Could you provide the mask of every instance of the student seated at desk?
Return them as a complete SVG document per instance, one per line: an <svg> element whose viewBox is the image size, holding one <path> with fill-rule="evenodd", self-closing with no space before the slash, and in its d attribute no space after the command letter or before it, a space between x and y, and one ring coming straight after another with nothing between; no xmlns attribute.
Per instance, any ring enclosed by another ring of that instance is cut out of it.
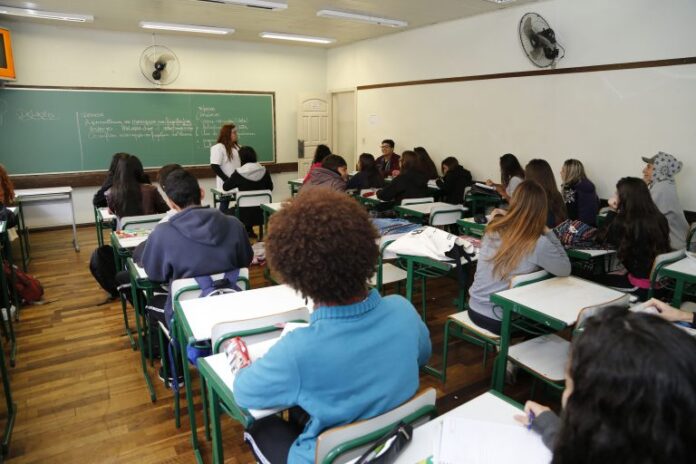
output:
<svg viewBox="0 0 696 464"><path fill-rule="evenodd" d="M0 205L6 206L10 206L14 203L15 199L14 187L4 166L5 165L0 164Z"/></svg>
<svg viewBox="0 0 696 464"><path fill-rule="evenodd" d="M571 265L565 250L553 231L545 226L548 208L544 189L534 181L522 181L513 194L507 214L494 218L487 227L482 242L474 281L470 288L469 313L471 319L475 324L496 334L500 333L502 312L490 302L490 295L508 289L510 280L513 276L530 273L543 269L556 276L569 276L571 271Z"/></svg>
<svg viewBox="0 0 696 464"><path fill-rule="evenodd" d="M285 283L315 301L309 327L296 329L281 339L261 358L238 372L233 386L236 403L245 408L292 408L290 423L274 416L257 421L247 431L247 440L253 440L252 449L260 462L283 463L314 463L317 436L327 429L374 417L401 405L416 393L419 383L419 367L426 363L431 353L430 334L412 304L399 295L381 296L376 289L368 290L367 281L374 272L378 256L377 233L364 209L350 197L332 191L319 189L304 193L271 217L266 249L269 264Z"/></svg>
<svg viewBox="0 0 696 464"><path fill-rule="evenodd" d="M524 170L515 155L509 153L502 156L501 157L499 162L501 175L501 184L497 184L490 179L486 180L486 184L495 188L498 193L504 200L509 201L517 187L525 178Z"/></svg>
<svg viewBox="0 0 696 464"><path fill-rule="evenodd" d="M600 283L623 291L635 293L642 301L646 298L650 284L650 274L656 256L670 251L669 226L666 218L657 208L652 200L647 186L641 179L626 177L617 182L617 194L609 200L611 210L607 215L605 223L599 233L599 241L617 249L617 257L625 269L626 273L613 273L591 278Z"/></svg>
<svg viewBox="0 0 696 464"><path fill-rule="evenodd" d="M696 456L696 338L656 316L629 312L627 308L611 307L586 322L584 331L574 340L566 373L566 387L562 397L563 410L560 419L548 408L529 400L525 406L526 415L515 418L526 425L532 417L531 428L542 435L543 441L553 451L553 464L582 463L622 463L641 464L664 463L693 463Z"/></svg>
<svg viewBox="0 0 696 464"><path fill-rule="evenodd" d="M596 226L596 220L599 210L599 199L597 195L595 185L587 178L583 164L578 159L568 159L564 163L560 173L562 184L562 193L568 215L568 219L577 220L594 227Z"/></svg>
<svg viewBox="0 0 696 464"><path fill-rule="evenodd" d="M104 182L98 191L93 195L93 205L99 208L108 206L105 194L111 188L117 165L120 160L132 156L127 153L120 152L114 154ZM143 177L139 182L146 184L151 184L148 175L143 173Z"/></svg>
<svg viewBox="0 0 696 464"><path fill-rule="evenodd" d="M542 159L533 159L525 166L525 179L529 180L533 180L540 184L546 193L548 209L548 214L546 222L546 226L550 228L554 228L567 219L567 214L564 201L558 189L555 177L551 168L548 162Z"/></svg>
<svg viewBox="0 0 696 464"><path fill-rule="evenodd" d="M213 274L248 267L252 261L253 253L249 240L242 224L236 217L226 215L218 210L201 206L203 194L195 177L183 169L172 171L167 177L164 186L168 205L177 212L167 222L158 224L148 237L140 255L134 254L134 260L142 266L151 281L171 284L173 280ZM149 315L154 328L158 321L165 321L168 325L172 316L172 307L171 294L152 302L148 305Z"/></svg>
<svg viewBox="0 0 696 464"><path fill-rule="evenodd" d="M451 156L446 158L442 161L441 166L443 177L437 180L436 183L443 196L441 201L451 204L463 204L464 200L464 193L467 187L471 186L473 182L471 173L460 165L456 158Z"/></svg>
<svg viewBox="0 0 696 464"><path fill-rule="evenodd" d="M141 162L136 156L131 155L118 160L112 186L105 194L109 208L119 219L125 217L165 213L169 208L155 186L142 182L145 176Z"/></svg>
<svg viewBox="0 0 696 464"><path fill-rule="evenodd" d="M376 159L377 167L382 176L385 178L398 174L400 167L400 156L394 152L395 142L390 139L384 139L381 144L381 149L382 155Z"/></svg>
<svg viewBox="0 0 696 464"><path fill-rule="evenodd" d="M685 217L677 192L675 177L681 171L683 163L668 153L661 152L650 158L642 158L646 165L643 171L644 180L649 186L650 194L659 211L664 214L668 222L670 231L670 247L675 250L685 248L686 240L689 230L689 225Z"/></svg>
<svg viewBox="0 0 696 464"><path fill-rule="evenodd" d="M266 168L257 162L257 155L254 149L248 145L240 148L239 153L241 164L223 185L224 190L238 189L239 191L262 190L273 190L273 184L270 173L266 169ZM240 209L240 219L245 226L247 233L250 238L257 238L252 226L256 225L262 225L264 220L262 211L260 207L244 207Z"/></svg>
<svg viewBox="0 0 696 464"><path fill-rule="evenodd" d="M439 178L438 173L435 165L426 149L423 147L415 147L413 151L416 155L418 164L420 165L420 170L425 173L429 180L434 180Z"/></svg>
<svg viewBox="0 0 696 464"><path fill-rule="evenodd" d="M159 170L157 176L157 181L163 191L165 191L164 185L169 174L174 171L179 169L183 169L182 165L175 163L162 166ZM168 221L170 217L174 215L176 211L170 208L166 213L164 217L160 221L160 223Z"/></svg>
<svg viewBox="0 0 696 464"><path fill-rule="evenodd" d="M308 172L304 178L302 183L306 183L310 177L314 169L321 167L324 159L328 156L332 154L330 149L327 145L321 144L316 147L314 157L312 163Z"/></svg>
<svg viewBox="0 0 696 464"><path fill-rule="evenodd" d="M428 189L428 178L426 173L422 171L421 167L417 160L417 155L412 151L406 151L402 153L401 162L401 167L399 175L394 178L386 187L378 191L376 195L380 200L393 202L398 205L404 198L420 198L429 196Z"/></svg>
<svg viewBox="0 0 696 464"><path fill-rule="evenodd" d="M341 156L332 154L326 157L323 161L321 166L313 170L311 175L308 180L304 183L300 193L306 192L318 187L322 187L343 192L347 189L348 175L346 162Z"/></svg>
<svg viewBox="0 0 696 464"><path fill-rule="evenodd" d="M377 168L374 156L368 153L362 153L359 158L357 174L348 181L347 190L355 189L360 190L374 188L382 188L385 184L384 179Z"/></svg>

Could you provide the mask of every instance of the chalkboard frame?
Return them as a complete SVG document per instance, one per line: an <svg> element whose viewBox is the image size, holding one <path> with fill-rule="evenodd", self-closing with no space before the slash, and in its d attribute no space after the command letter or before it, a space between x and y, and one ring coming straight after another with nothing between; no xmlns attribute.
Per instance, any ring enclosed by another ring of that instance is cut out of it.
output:
<svg viewBox="0 0 696 464"><path fill-rule="evenodd" d="M194 89L166 88L109 87L71 86L54 86L32 85L4 84L2 88L15 89L71 91L110 91L121 92L186 93L211 94L265 95L271 97L272 101L273 148L273 160L269 162L261 162L265 167L277 164L277 139L276 116L276 104L275 91L226 90L214 89ZM78 171L66 171L43 173L28 173L17 175L26 177L35 176L51 176L89 174L104 172L103 170L80 170ZM195 164L193 165L184 165L188 168L198 168L210 165L206 164Z"/></svg>

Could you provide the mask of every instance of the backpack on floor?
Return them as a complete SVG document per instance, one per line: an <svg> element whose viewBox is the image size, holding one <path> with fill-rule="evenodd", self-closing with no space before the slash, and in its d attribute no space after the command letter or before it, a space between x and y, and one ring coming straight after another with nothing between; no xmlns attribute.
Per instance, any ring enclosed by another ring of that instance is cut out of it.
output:
<svg viewBox="0 0 696 464"><path fill-rule="evenodd" d="M43 288L38 279L25 273L13 265L15 277L14 283L16 292L23 303L32 303L41 300L44 292ZM12 271L9 265L6 261L3 261L3 269L8 283L12 283Z"/></svg>
<svg viewBox="0 0 696 464"><path fill-rule="evenodd" d="M110 245L103 245L94 250L91 256L89 266L91 273L99 285L112 296L118 296L116 280L116 267L113 249Z"/></svg>

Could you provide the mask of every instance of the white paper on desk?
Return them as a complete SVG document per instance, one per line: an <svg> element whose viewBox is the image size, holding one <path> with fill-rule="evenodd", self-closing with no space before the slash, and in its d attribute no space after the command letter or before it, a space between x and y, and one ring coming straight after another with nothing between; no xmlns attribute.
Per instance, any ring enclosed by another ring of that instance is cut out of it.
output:
<svg viewBox="0 0 696 464"><path fill-rule="evenodd" d="M265 355L270 349L273 346L283 337L288 333L299 328L306 327L310 324L304 323L287 322L284 326L280 336L268 339L263 341L252 343L247 346L251 362L254 362Z"/></svg>
<svg viewBox="0 0 696 464"><path fill-rule="evenodd" d="M513 462L517 464L547 464L551 462L552 456L551 452L546 448L538 434L522 426L480 421L457 417L444 417L441 432L437 437L434 449L434 463L439 464L495 464L507 462Z"/></svg>

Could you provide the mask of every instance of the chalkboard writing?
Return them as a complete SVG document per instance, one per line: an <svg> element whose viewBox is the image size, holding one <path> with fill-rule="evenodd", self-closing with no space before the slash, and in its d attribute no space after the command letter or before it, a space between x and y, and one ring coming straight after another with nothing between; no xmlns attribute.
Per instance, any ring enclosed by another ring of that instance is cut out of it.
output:
<svg viewBox="0 0 696 464"><path fill-rule="evenodd" d="M0 160L12 174L80 171L107 169L113 153L122 151L138 155L146 167L157 167L171 162L186 165L209 164L209 148L216 142L222 124L233 122L238 126L240 144L254 146L262 163L275 161L274 94L255 94L97 90L51 90L8 87L0 90Z"/></svg>

